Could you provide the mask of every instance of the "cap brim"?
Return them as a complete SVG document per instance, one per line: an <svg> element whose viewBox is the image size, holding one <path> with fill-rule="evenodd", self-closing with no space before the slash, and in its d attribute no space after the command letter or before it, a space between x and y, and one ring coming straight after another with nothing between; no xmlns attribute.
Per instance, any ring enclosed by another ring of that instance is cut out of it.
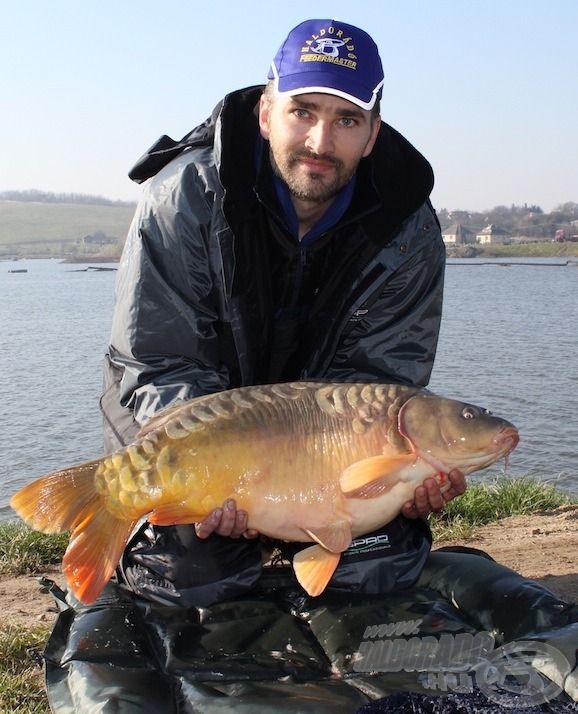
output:
<svg viewBox="0 0 578 714"><path fill-rule="evenodd" d="M276 96L295 96L308 93L323 93L337 96L347 100L365 110L372 110L380 92L383 81L373 90L361 86L356 82L350 80L346 77L340 77L337 83L334 72L314 71L309 70L306 72L296 73L280 78L274 71L274 84Z"/></svg>

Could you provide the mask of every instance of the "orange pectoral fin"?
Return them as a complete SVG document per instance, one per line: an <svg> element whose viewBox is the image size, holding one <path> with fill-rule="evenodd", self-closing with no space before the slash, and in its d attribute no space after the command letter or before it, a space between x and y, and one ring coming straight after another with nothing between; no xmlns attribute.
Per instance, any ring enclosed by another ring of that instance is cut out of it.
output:
<svg viewBox="0 0 578 714"><path fill-rule="evenodd" d="M411 454L396 457L378 456L372 457L356 462L344 470L339 479L341 488L345 496L349 498L374 498L391 489L400 481L404 470L415 462L415 455Z"/></svg>
<svg viewBox="0 0 578 714"><path fill-rule="evenodd" d="M318 545L314 545L303 550L296 554L293 561L293 567L298 581L310 596L318 596L323 592L330 580L338 565L341 556L340 553L332 553Z"/></svg>

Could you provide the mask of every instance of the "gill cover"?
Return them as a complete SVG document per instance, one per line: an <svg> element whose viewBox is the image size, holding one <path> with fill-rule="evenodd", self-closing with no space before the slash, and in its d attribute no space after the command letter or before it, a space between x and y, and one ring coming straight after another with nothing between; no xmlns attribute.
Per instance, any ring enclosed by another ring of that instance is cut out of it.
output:
<svg viewBox="0 0 578 714"><path fill-rule="evenodd" d="M518 442L518 431L510 422L493 415L486 409L470 404L437 396L428 392L411 397L400 409L398 420L400 434L410 442L414 451L426 460L439 466L443 472L457 467L466 475L478 469L484 468L511 451Z"/></svg>

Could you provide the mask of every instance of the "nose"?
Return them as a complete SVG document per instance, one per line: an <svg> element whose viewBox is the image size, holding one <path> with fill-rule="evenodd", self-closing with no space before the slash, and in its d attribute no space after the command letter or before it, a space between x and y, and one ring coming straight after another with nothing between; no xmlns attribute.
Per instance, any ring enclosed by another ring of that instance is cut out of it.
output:
<svg viewBox="0 0 578 714"><path fill-rule="evenodd" d="M334 143L332 127L331 123L320 120L315 123L309 130L305 144L308 149L318 155L321 155L333 152L335 147Z"/></svg>

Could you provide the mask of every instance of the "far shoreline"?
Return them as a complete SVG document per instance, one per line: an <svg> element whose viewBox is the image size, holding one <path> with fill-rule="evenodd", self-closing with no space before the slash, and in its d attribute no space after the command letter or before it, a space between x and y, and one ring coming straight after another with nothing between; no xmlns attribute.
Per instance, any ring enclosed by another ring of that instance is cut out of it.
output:
<svg viewBox="0 0 578 714"><path fill-rule="evenodd" d="M446 245L446 259L454 260L505 259L535 259L539 258L565 260L571 265L578 264L578 243L570 242L557 243L551 242L530 242L526 243ZM114 254L108 253L90 253L69 255L42 251L42 244L36 243L35 248L40 250L15 256L7 255L0 256L0 261L9 262L16 262L39 259L54 259L66 264L91 263L117 263L121 261L122 245L116 247Z"/></svg>

